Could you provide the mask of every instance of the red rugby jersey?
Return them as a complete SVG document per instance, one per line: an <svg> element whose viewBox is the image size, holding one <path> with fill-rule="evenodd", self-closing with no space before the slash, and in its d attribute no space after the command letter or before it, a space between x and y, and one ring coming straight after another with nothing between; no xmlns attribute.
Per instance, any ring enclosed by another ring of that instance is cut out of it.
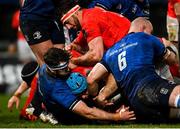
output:
<svg viewBox="0 0 180 129"><path fill-rule="evenodd" d="M168 0L168 16L175 18L176 18L175 10L174 9L174 5L179 2L180 2L180 0Z"/></svg>
<svg viewBox="0 0 180 129"><path fill-rule="evenodd" d="M103 39L105 49L107 49L113 45L123 37L127 34L130 27L130 22L128 19L121 15L116 13L107 11L97 8L93 8L91 9L83 9L82 20L82 30L77 39L78 42L82 42L81 41L84 37L88 43L89 42L93 39L99 36L101 36Z"/></svg>

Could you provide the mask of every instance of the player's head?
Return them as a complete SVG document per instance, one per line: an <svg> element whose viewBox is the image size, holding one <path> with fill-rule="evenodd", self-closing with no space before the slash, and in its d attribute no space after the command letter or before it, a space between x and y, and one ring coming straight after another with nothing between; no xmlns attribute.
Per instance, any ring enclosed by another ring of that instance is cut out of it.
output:
<svg viewBox="0 0 180 129"><path fill-rule="evenodd" d="M46 64L48 71L57 76L57 77L61 77L66 76L70 74L70 70L68 66L69 64L70 54L65 50L64 50L57 48L51 48L45 53L44 58L44 60Z"/></svg>
<svg viewBox="0 0 180 129"><path fill-rule="evenodd" d="M76 95L84 94L82 93L87 90L87 81L85 77L79 73L75 72L73 73L71 73L68 79L66 80L68 81L66 81L72 92L73 93Z"/></svg>
<svg viewBox="0 0 180 129"><path fill-rule="evenodd" d="M26 63L22 69L21 74L21 76L24 82L25 81L28 85L29 86L30 86L33 79L37 73L37 71L38 71L40 66L39 65L36 61L30 61L32 62L28 62L27 65Z"/></svg>
<svg viewBox="0 0 180 129"><path fill-rule="evenodd" d="M82 17L82 12L78 11L82 9L81 8L79 5L74 5L73 7L69 6L71 7L66 7L70 9L65 12L64 10L64 13L62 15L61 21L63 24L65 26L69 29L74 29L78 31L81 30L81 25L79 19L79 17Z"/></svg>
<svg viewBox="0 0 180 129"><path fill-rule="evenodd" d="M137 18L131 22L131 26L129 30L129 33L134 32L144 32L148 34L151 34L153 30L153 27L150 21L145 18L141 17L139 17Z"/></svg>

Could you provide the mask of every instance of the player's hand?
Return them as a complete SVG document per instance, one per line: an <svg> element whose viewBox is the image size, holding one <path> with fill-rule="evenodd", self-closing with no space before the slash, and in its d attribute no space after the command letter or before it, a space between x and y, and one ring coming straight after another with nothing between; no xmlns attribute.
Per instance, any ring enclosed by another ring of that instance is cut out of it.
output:
<svg viewBox="0 0 180 129"><path fill-rule="evenodd" d="M135 111L129 111L129 107L125 107L123 104L117 111L116 109L116 113L119 113L119 117L120 115L119 120L124 120L122 121L129 120L135 120L136 118L134 112Z"/></svg>
<svg viewBox="0 0 180 129"><path fill-rule="evenodd" d="M16 96L12 96L9 100L8 102L8 106L7 106L10 111L12 111L13 105L16 104L16 109L18 109L19 108L20 98Z"/></svg>
<svg viewBox="0 0 180 129"><path fill-rule="evenodd" d="M72 50L77 50L77 45L73 43L71 43L65 46L65 50L69 52Z"/></svg>
<svg viewBox="0 0 180 129"><path fill-rule="evenodd" d="M69 44L65 46L65 50L69 52L72 50L72 44Z"/></svg>
<svg viewBox="0 0 180 129"><path fill-rule="evenodd" d="M70 69L74 69L78 66L76 65L73 63L71 62L73 61L70 61L68 66Z"/></svg>
<svg viewBox="0 0 180 129"><path fill-rule="evenodd" d="M164 39L166 38L161 38L165 47L171 46L172 43L168 40Z"/></svg>
<svg viewBox="0 0 180 129"><path fill-rule="evenodd" d="M103 97L99 95L94 98L93 99L98 106L104 108L104 107L113 105L114 103L103 98Z"/></svg>

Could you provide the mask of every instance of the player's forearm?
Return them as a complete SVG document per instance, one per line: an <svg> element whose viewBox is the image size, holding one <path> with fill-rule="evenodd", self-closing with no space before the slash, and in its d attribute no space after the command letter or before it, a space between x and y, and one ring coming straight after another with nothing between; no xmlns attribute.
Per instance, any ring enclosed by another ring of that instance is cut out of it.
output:
<svg viewBox="0 0 180 129"><path fill-rule="evenodd" d="M120 120L120 114L116 113L109 113L100 109L94 107L92 108L88 107L83 101L80 101L76 106L75 104L75 108L72 110L75 112L82 116L83 116L89 119L98 120L110 120L114 121L113 120L115 121Z"/></svg>
<svg viewBox="0 0 180 129"><path fill-rule="evenodd" d="M106 84L99 94L101 96L106 98L103 99L106 99L116 91L118 87L117 86L116 82L112 74L109 74L109 76L107 78Z"/></svg>
<svg viewBox="0 0 180 129"><path fill-rule="evenodd" d="M167 64L172 65L177 63L177 58L176 54L172 51L168 49L167 50L167 51L164 57L165 60Z"/></svg>
<svg viewBox="0 0 180 129"><path fill-rule="evenodd" d="M86 115L87 118L90 119L104 120L117 121L118 121L120 116L118 115L120 114L111 113L104 111L95 107L93 107L93 109L92 107Z"/></svg>
<svg viewBox="0 0 180 129"><path fill-rule="evenodd" d="M89 84L88 87L88 93L89 95L94 97L97 96L98 92L98 88L99 88L97 83L95 81L93 84Z"/></svg>
<svg viewBox="0 0 180 129"><path fill-rule="evenodd" d="M16 91L13 95L14 96L19 97L29 88L27 84L23 81Z"/></svg>
<svg viewBox="0 0 180 129"><path fill-rule="evenodd" d="M72 63L76 65L85 66L93 66L99 61L101 60L96 56L97 55L90 53L92 52L87 52L87 53L79 57L75 58L72 59Z"/></svg>
<svg viewBox="0 0 180 129"><path fill-rule="evenodd" d="M87 50L86 49L81 47L81 46L74 43L70 44L72 45L72 50L76 50L78 52L82 54L86 54L85 53Z"/></svg>

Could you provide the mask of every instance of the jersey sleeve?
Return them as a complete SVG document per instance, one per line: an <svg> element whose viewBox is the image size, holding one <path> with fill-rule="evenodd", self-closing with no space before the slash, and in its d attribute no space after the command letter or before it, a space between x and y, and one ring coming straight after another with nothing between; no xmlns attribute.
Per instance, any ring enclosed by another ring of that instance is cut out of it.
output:
<svg viewBox="0 0 180 129"><path fill-rule="evenodd" d="M66 82L64 82L60 84L62 86L56 86L53 90L52 97L54 100L55 101L59 104L66 108L67 109L72 110L75 105L80 101L70 90L67 85Z"/></svg>
<svg viewBox="0 0 180 129"><path fill-rule="evenodd" d="M110 10L112 7L112 1L110 0L97 0L96 2L96 6L102 7L103 8L107 10Z"/></svg>
<svg viewBox="0 0 180 129"><path fill-rule="evenodd" d="M104 66L104 67L109 73L111 71L107 62L107 56L106 58L107 54L106 52L103 57L99 63L103 66Z"/></svg>
<svg viewBox="0 0 180 129"><path fill-rule="evenodd" d="M166 49L164 45L160 40L160 39L154 36L151 36L151 40L153 41L153 47L155 51L155 54L159 57L163 57L165 54L166 53Z"/></svg>

